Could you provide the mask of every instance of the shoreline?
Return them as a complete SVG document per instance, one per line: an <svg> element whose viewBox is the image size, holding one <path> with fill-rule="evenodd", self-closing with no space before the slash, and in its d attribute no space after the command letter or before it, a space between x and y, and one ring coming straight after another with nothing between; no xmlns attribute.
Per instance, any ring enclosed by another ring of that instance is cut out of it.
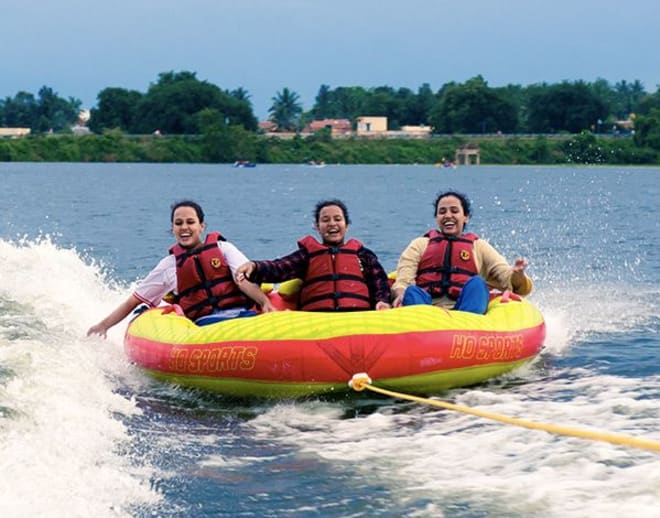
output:
<svg viewBox="0 0 660 518"><path fill-rule="evenodd" d="M129 136L115 130L102 135L58 135L0 139L0 162L147 163L168 163L231 164L242 161L258 164L307 164L314 163L354 165L385 164L418 165L436 165L446 161L460 167L479 167L479 165L466 165L459 160L458 152L467 151L471 162L477 161L482 165L581 165L660 166L660 151L637 146L631 137L599 137L593 134L563 135L550 138L543 136L458 136L417 139L332 138L325 136L295 137L288 139L261 136L243 131L236 134L181 136Z"/></svg>

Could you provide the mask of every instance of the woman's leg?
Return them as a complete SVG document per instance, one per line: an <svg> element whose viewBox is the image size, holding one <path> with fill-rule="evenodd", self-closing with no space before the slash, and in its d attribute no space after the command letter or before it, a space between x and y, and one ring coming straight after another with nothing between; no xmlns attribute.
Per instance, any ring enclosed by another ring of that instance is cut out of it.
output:
<svg viewBox="0 0 660 518"><path fill-rule="evenodd" d="M483 278L479 276L474 276L465 283L462 289L458 299L453 309L463 311L479 314L485 314L488 308L489 292L487 285Z"/></svg>
<svg viewBox="0 0 660 518"><path fill-rule="evenodd" d="M432 298L426 291L421 288L417 286L410 286L406 288L402 302L402 306L416 305L421 304L430 305L432 302Z"/></svg>

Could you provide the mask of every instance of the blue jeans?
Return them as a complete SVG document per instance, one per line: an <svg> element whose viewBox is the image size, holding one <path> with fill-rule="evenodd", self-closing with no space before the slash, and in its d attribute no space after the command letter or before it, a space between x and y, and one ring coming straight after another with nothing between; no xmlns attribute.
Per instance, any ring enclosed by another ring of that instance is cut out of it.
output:
<svg viewBox="0 0 660 518"><path fill-rule="evenodd" d="M223 314L222 312L214 313L199 318L194 322L199 326L203 326L212 324L226 320L229 320L235 318L249 317L256 316L257 313L254 311L245 309L233 314Z"/></svg>
<svg viewBox="0 0 660 518"><path fill-rule="evenodd" d="M473 276L465 283L453 308L455 310L470 312L478 314L485 314L488 308L489 296L489 290L483 278L479 276ZM420 304L432 304L432 299L428 292L417 286L409 286L405 291L402 303L404 306Z"/></svg>

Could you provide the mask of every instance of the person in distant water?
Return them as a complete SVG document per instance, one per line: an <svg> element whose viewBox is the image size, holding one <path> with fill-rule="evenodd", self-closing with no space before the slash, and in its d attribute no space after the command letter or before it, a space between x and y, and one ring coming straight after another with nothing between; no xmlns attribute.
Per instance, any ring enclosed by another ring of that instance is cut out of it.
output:
<svg viewBox="0 0 660 518"><path fill-rule="evenodd" d="M247 258L218 232L209 233L202 242L202 234L206 227L203 210L197 203L184 199L171 207L171 230L177 242L169 250L170 254L159 262L128 298L106 317L88 330L87 335L97 334L105 337L109 329L130 314L139 304L144 303L152 307L158 306L165 295L173 293L173 301L180 305L186 316L201 325L230 318L256 315L250 308L257 302L265 313L274 309L268 298L257 285L247 282L236 285L233 277L237 267L246 262Z"/></svg>
<svg viewBox="0 0 660 518"><path fill-rule="evenodd" d="M390 289L387 275L374 253L356 239L345 240L350 222L348 211L343 201L335 199L318 202L314 210L315 227L322 241L309 235L299 240L297 250L286 256L272 261L251 261L237 268L237 279L239 286L248 279L254 282L281 282L296 278L302 279L302 285L298 298L298 309L306 311L335 311L378 310L390 308Z"/></svg>
<svg viewBox="0 0 660 518"><path fill-rule="evenodd" d="M422 236L414 239L402 253L398 262L396 280L392 286L394 307L417 304L432 304L443 307L483 314L487 311L490 287L501 290L510 290L524 297L532 291L533 283L525 273L528 262L523 258L517 258L512 266L488 243L473 233L463 233L471 215L470 203L465 195L448 190L437 197L434 204L437 229L431 230Z"/></svg>

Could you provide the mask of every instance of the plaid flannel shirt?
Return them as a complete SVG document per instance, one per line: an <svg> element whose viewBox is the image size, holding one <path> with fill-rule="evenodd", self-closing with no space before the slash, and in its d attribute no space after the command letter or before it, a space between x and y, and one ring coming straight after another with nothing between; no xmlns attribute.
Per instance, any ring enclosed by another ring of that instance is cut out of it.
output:
<svg viewBox="0 0 660 518"><path fill-rule="evenodd" d="M273 260L254 261L256 267L249 280L256 283L269 282L277 283L296 278L305 279L309 263L309 256L305 250L301 248L281 258ZM391 293L387 275L374 253L363 246L357 254L369 291L372 309L377 302L383 302L390 303Z"/></svg>

